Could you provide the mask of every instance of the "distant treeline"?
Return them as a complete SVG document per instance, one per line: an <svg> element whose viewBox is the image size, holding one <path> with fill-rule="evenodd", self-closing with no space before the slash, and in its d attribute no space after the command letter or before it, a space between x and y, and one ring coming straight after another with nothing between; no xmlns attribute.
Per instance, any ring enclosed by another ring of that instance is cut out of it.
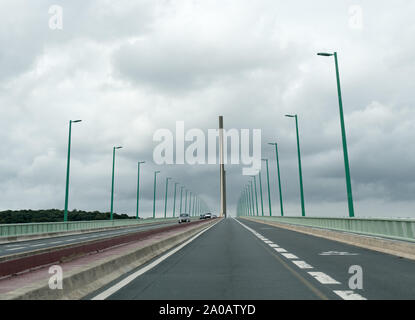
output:
<svg viewBox="0 0 415 320"><path fill-rule="evenodd" d="M59 222L63 221L64 217L64 211L56 209L49 209L45 210L14 210L0 211L0 224L17 223L24 223L47 222ZM105 212L105 213L97 211L89 212L77 210L73 210L68 212L68 221L77 221L100 220L106 220L110 219L110 212ZM127 219L134 218L124 214L119 214L113 213L113 219Z"/></svg>

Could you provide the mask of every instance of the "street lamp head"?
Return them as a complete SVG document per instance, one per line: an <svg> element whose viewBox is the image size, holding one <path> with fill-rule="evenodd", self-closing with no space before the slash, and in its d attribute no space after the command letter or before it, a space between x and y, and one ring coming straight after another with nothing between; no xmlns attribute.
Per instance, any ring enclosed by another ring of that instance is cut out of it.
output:
<svg viewBox="0 0 415 320"><path fill-rule="evenodd" d="M276 143L268 143L269 145L273 145L274 146L278 144Z"/></svg>
<svg viewBox="0 0 415 320"><path fill-rule="evenodd" d="M327 56L332 56L335 54L331 53L317 53L317 55L322 56L329 57Z"/></svg>
<svg viewBox="0 0 415 320"><path fill-rule="evenodd" d="M146 161L140 161L137 163L142 164L146 163L144 162Z"/></svg>
<svg viewBox="0 0 415 320"><path fill-rule="evenodd" d="M268 161L268 159L264 158L260 160L264 161Z"/></svg>
<svg viewBox="0 0 415 320"><path fill-rule="evenodd" d="M118 146L113 148L117 150L118 149L124 148L122 146Z"/></svg>
<svg viewBox="0 0 415 320"><path fill-rule="evenodd" d="M72 123L77 123L83 121L81 120L71 120Z"/></svg>
<svg viewBox="0 0 415 320"><path fill-rule="evenodd" d="M155 171L155 175L156 174L160 173L160 171Z"/></svg>
<svg viewBox="0 0 415 320"><path fill-rule="evenodd" d="M286 114L285 117L288 117L293 118L297 116L295 115L294 115Z"/></svg>

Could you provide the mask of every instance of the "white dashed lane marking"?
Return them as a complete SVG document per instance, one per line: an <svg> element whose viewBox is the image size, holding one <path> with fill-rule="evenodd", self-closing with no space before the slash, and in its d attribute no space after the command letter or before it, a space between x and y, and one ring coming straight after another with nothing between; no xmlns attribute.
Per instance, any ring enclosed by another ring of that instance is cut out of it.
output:
<svg viewBox="0 0 415 320"><path fill-rule="evenodd" d="M21 247L9 248L5 250L10 251L16 250L23 249L26 247L22 246L24 247Z"/></svg>
<svg viewBox="0 0 415 320"><path fill-rule="evenodd" d="M309 274L321 283L324 284L339 284L341 283L337 281L332 278L326 274L322 272L308 272Z"/></svg>
<svg viewBox="0 0 415 320"><path fill-rule="evenodd" d="M304 261L300 260L293 260L292 262L300 268L303 269L312 269L313 267Z"/></svg>
<svg viewBox="0 0 415 320"><path fill-rule="evenodd" d="M344 300L367 300L367 299L351 290L342 291L340 290L334 290L334 293L341 297Z"/></svg>
<svg viewBox="0 0 415 320"><path fill-rule="evenodd" d="M271 247L277 252L286 258L291 260L295 265L301 269L313 269L313 267L293 254L289 253L285 249L280 247L251 228L236 220L237 222L249 231L253 233L256 237ZM307 272L307 273L322 284L327 285L337 285L342 284L323 272L311 272ZM333 292L344 300L367 300L367 299L351 290L333 290ZM319 255L356 255L352 253L331 251L322 253Z"/></svg>
<svg viewBox="0 0 415 320"><path fill-rule="evenodd" d="M289 253L281 253L281 255L282 255L288 259L298 259L298 257L293 254Z"/></svg>

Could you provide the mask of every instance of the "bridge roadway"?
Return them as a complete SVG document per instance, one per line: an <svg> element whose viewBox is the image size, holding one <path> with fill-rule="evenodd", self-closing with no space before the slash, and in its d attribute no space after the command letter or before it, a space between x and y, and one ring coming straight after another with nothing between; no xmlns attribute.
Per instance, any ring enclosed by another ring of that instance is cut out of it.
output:
<svg viewBox="0 0 415 320"><path fill-rule="evenodd" d="M284 229L246 220L229 218L222 220L180 248L159 257L116 280L85 298L88 299L149 299L210 300L233 299L369 299L415 299L415 261L402 258ZM350 266L361 266L363 289L349 287L349 279L354 275L349 273Z"/></svg>
<svg viewBox="0 0 415 320"><path fill-rule="evenodd" d="M146 225L142 225L131 227L100 231L61 236L56 236L48 238L36 239L16 242L12 242L0 244L0 257L21 253L42 249L51 248L58 246L64 245L81 243L86 241L97 240L131 233L159 228L177 224L176 219L175 221L160 223L153 223Z"/></svg>

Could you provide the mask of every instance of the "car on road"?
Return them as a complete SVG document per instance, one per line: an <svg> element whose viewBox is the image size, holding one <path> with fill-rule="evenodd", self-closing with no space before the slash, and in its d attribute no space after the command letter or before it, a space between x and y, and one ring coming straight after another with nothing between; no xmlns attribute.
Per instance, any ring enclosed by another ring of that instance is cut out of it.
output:
<svg viewBox="0 0 415 320"><path fill-rule="evenodd" d="M204 215L204 219L208 219L212 218L212 217L211 213L207 213Z"/></svg>
<svg viewBox="0 0 415 320"><path fill-rule="evenodd" d="M205 214L200 214L200 219L202 219L200 220L205 219Z"/></svg>
<svg viewBox="0 0 415 320"><path fill-rule="evenodd" d="M189 214L185 213L182 213L182 215L181 213L178 221L179 223L186 222L190 222L190 218Z"/></svg>

